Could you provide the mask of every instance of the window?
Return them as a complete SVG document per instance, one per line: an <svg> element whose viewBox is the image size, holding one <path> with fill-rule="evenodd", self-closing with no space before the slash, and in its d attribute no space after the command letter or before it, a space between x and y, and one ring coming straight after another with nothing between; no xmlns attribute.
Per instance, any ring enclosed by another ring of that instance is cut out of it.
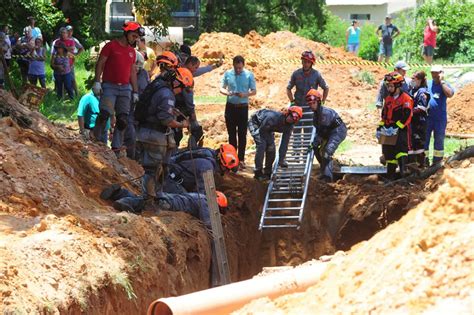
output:
<svg viewBox="0 0 474 315"><path fill-rule="evenodd" d="M350 14L350 20L370 20L371 16L370 14Z"/></svg>

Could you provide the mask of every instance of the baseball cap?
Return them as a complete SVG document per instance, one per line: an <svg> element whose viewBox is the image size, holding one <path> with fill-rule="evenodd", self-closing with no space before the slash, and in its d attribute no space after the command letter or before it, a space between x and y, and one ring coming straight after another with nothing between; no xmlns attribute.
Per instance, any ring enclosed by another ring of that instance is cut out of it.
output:
<svg viewBox="0 0 474 315"><path fill-rule="evenodd" d="M432 65L430 72L443 72L443 67L440 65L434 65L433 67Z"/></svg>
<svg viewBox="0 0 474 315"><path fill-rule="evenodd" d="M388 19L392 19L392 16L390 15L386 15L385 18Z"/></svg>
<svg viewBox="0 0 474 315"><path fill-rule="evenodd" d="M394 66L395 69L402 69L406 71L410 69L410 67L403 61L398 61Z"/></svg>
<svg viewBox="0 0 474 315"><path fill-rule="evenodd" d="M68 25L65 27L67 31L71 30L74 28L70 25Z"/></svg>

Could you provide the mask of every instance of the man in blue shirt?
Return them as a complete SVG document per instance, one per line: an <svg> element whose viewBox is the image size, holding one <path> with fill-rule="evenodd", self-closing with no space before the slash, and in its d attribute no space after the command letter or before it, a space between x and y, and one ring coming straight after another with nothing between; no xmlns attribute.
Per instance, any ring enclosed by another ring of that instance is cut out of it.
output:
<svg viewBox="0 0 474 315"><path fill-rule="evenodd" d="M433 164L441 162L444 155L444 142L447 123L447 98L454 96L454 89L449 84L444 81L443 76L444 75L442 66L438 66L434 65L431 69L432 80L428 81L428 90L430 94L430 98L428 106L428 110L427 125L425 147L425 155L428 163L429 157L429 147L431 135L434 132L434 141Z"/></svg>
<svg viewBox="0 0 474 315"><path fill-rule="evenodd" d="M84 95L80 100L77 111L78 121L81 136L82 134L85 140L89 140L91 130L94 128L96 119L99 112L99 100L97 96L96 97L92 91L89 93ZM102 133L100 141L107 143L107 132L110 127L110 119L109 119L103 134Z"/></svg>
<svg viewBox="0 0 474 315"><path fill-rule="evenodd" d="M245 61L242 56L237 56L233 58L233 69L226 71L222 80L220 93L227 96L227 101L225 111L225 120L229 138L229 143L237 149L241 169L245 168L245 162L244 164L247 132L248 110L248 100L249 96L256 95L256 84L254 76L251 71L244 69Z"/></svg>

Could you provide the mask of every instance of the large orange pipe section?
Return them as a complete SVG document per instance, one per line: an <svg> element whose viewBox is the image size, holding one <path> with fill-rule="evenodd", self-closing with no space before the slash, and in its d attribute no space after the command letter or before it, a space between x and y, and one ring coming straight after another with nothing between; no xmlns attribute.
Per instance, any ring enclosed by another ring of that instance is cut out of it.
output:
<svg viewBox="0 0 474 315"><path fill-rule="evenodd" d="M257 298L268 297L273 299L279 296L291 293L303 291L317 282L326 268L326 263L318 263L315 265L300 267L291 270L268 275L219 287L208 289L177 297L163 298L157 300L150 304L147 315L180 315L191 314L195 315L204 314L228 314L233 311L237 310L249 302Z"/></svg>

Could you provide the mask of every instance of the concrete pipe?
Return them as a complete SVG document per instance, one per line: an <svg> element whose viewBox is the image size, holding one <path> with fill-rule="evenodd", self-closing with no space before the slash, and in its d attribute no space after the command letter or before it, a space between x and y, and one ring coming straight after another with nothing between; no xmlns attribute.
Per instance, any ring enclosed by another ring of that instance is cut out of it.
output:
<svg viewBox="0 0 474 315"><path fill-rule="evenodd" d="M268 275L205 290L177 297L172 297L159 299L150 304L147 315L178 315L191 314L195 315L202 314L228 314L242 307L251 301L258 298L267 297L271 299L287 294L304 291L309 287L317 283L326 268L327 264L323 263L318 263L314 265L299 267L291 270Z"/></svg>

